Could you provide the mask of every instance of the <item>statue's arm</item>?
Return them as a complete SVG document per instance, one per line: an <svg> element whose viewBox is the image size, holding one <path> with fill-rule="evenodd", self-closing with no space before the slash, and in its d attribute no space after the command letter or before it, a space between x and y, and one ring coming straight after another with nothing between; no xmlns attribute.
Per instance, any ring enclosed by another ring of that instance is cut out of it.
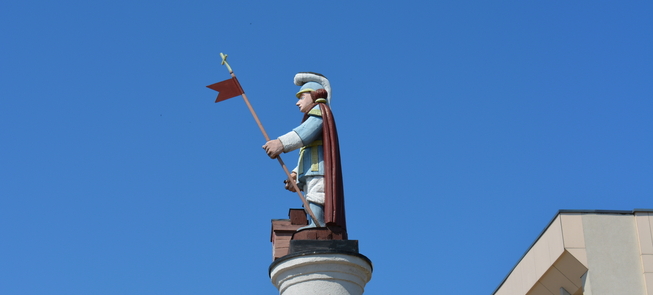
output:
<svg viewBox="0 0 653 295"><path fill-rule="evenodd" d="M320 116L309 116L302 124L291 131L283 135L276 139L268 141L263 147L270 158L276 158L280 153L284 152L286 153L297 149L311 143L321 137L323 121Z"/></svg>
<svg viewBox="0 0 653 295"><path fill-rule="evenodd" d="M321 138L322 134L322 130L323 122L322 118L318 116L308 116L310 117L299 126L292 130L298 135L301 140L301 145L300 147L308 145Z"/></svg>

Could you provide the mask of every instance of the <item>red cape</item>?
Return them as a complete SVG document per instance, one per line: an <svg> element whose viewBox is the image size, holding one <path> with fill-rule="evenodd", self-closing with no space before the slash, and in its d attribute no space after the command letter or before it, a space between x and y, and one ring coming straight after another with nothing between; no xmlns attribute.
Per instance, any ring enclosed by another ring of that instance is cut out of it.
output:
<svg viewBox="0 0 653 295"><path fill-rule="evenodd" d="M323 148L324 170L325 199L324 208L324 217L326 226L330 228L339 227L344 233L344 238L347 240L343 182L342 175L338 137L335 122L329 106L325 103L319 103L323 121L323 129L322 134ZM307 114L304 119L308 118Z"/></svg>

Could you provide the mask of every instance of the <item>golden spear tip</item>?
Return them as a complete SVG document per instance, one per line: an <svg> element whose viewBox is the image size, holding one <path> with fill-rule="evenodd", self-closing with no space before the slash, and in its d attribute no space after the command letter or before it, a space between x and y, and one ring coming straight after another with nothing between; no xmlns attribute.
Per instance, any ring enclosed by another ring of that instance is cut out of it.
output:
<svg viewBox="0 0 653 295"><path fill-rule="evenodd" d="M227 68L230 74L233 73L233 72L230 66L227 61L228 54L220 53L221 59L222 59L221 64L222 65L226 65Z"/></svg>

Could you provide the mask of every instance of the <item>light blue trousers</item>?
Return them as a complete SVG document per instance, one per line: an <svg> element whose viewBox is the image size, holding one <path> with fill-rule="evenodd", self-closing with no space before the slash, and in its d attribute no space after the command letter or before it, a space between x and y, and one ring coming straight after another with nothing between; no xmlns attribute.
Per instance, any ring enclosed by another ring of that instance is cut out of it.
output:
<svg viewBox="0 0 653 295"><path fill-rule="evenodd" d="M299 230L307 228L311 228L316 227L325 226L324 217L324 206L316 203L310 202L308 202L311 210L320 223L322 225L315 225L311 217L307 213L309 221L309 225L306 226L298 229Z"/></svg>

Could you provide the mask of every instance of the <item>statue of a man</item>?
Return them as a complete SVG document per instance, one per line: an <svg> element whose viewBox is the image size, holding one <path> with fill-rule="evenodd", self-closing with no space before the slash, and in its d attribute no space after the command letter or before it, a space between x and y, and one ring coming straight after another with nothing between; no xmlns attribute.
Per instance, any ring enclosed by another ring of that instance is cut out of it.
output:
<svg viewBox="0 0 653 295"><path fill-rule="evenodd" d="M339 227L346 234L345 210L338 138L336 127L330 107L331 97L331 88L328 79L320 74L308 72L300 72L294 76L294 83L301 87L296 95L299 100L296 104L304 115L301 125L276 139L268 141L263 147L270 158L275 158L282 152L289 152L300 148L298 164L291 174L292 179L286 181L285 188L294 192L293 186L288 181L295 181L304 193L311 209L320 223L330 228ZM311 219L310 224L302 229L316 226Z"/></svg>

